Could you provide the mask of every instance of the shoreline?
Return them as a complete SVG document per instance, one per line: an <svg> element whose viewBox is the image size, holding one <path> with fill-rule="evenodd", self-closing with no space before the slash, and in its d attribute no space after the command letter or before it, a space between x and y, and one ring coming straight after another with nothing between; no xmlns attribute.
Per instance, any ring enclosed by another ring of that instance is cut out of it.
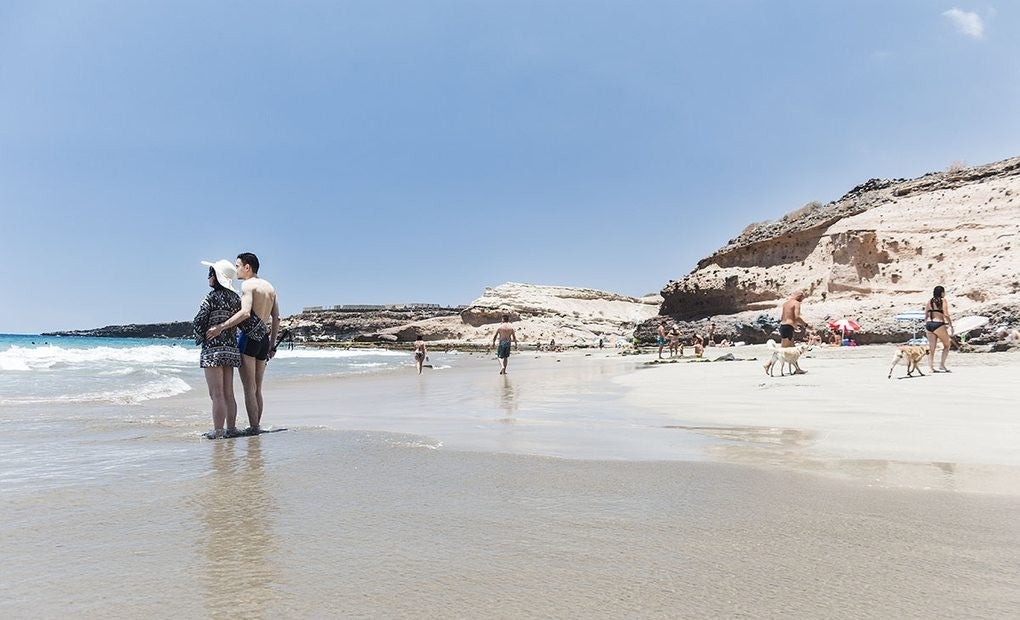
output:
<svg viewBox="0 0 1020 620"><path fill-rule="evenodd" d="M655 363L655 354L620 355L615 351L519 352L511 358L509 376L499 377L494 357L468 353L449 357L452 366L417 377L411 369L391 369L383 373L274 380L270 368L265 389L267 425L405 434L421 437L431 446L452 450L517 454L582 460L715 462L805 472L855 481L871 486L943 489L996 494L1020 494L1020 457L1011 440L1020 435L1020 424L1007 412L1020 398L1020 387L1010 380L1020 366L1020 353L951 355L952 374L906 378L904 365L897 366L891 379L886 379L894 346L816 348L801 359L808 375L767 377L761 367L768 352L763 346L754 346L709 349L704 361L683 358L673 363ZM199 389L168 399L197 412L206 409L204 393ZM738 361L706 361L731 352Z"/></svg>

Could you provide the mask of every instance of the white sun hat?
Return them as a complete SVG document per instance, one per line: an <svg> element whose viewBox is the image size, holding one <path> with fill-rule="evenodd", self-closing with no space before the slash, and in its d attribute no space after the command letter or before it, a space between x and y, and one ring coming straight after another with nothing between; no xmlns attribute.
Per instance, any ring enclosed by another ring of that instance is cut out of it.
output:
<svg viewBox="0 0 1020 620"><path fill-rule="evenodd" d="M201 261L201 264L208 267L212 267L216 275L216 279L220 285L229 290L233 291L232 281L237 275L234 264L227 260L223 259L213 262Z"/></svg>

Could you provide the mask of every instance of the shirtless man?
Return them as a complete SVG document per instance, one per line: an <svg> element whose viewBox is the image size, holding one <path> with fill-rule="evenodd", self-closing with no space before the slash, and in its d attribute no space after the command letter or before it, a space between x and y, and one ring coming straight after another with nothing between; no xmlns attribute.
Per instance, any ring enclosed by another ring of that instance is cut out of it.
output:
<svg viewBox="0 0 1020 620"><path fill-rule="evenodd" d="M517 341L515 331L509 322L509 316L504 314L502 317L502 322L498 327L493 337L492 344L495 345L498 339L497 357L501 366L500 375L505 375L510 354L511 340L516 350L517 346Z"/></svg>
<svg viewBox="0 0 1020 620"><path fill-rule="evenodd" d="M210 327L207 332L207 338L213 338L223 330L241 324L253 315L266 324L271 324L268 336L260 340L248 339L243 332L239 333L239 347L242 354L242 364L239 372L244 390L245 403L249 424L244 434L258 434L264 408L262 386L267 361L275 355L276 349L273 345L276 341L280 323L280 312L275 288L266 280L258 277L259 263L257 256L251 253L238 254L235 264L238 277L241 281L241 309L224 323Z"/></svg>
<svg viewBox="0 0 1020 620"><path fill-rule="evenodd" d="M793 347L794 343L793 339L795 330L799 327L807 328L808 324L802 318L800 313L802 300L806 297L805 293L801 291L797 291L782 305L781 323L779 331L782 339L781 347Z"/></svg>
<svg viewBox="0 0 1020 620"><path fill-rule="evenodd" d="M659 324L657 331L658 357L659 359L663 359L662 358L663 349L666 344L666 332L665 323L664 321Z"/></svg>
<svg viewBox="0 0 1020 620"><path fill-rule="evenodd" d="M795 331L800 327L807 328L808 324L803 319L800 314L801 304L806 295L803 291L797 291L782 305L781 322L779 330L781 338L781 347L786 348L793 347L795 342L793 340ZM775 359L774 357L765 365L766 371L769 371ZM798 369L794 374L805 374L806 371Z"/></svg>

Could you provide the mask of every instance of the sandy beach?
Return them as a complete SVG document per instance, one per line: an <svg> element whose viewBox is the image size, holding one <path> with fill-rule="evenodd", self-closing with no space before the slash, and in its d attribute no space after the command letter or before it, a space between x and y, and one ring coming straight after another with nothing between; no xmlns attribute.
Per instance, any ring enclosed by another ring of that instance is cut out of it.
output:
<svg viewBox="0 0 1020 620"><path fill-rule="evenodd" d="M617 349L567 351L562 353L521 352L514 357L508 378L494 374L495 363L483 354L458 356L452 367L421 377L346 377L338 381L313 380L278 385L266 399L279 424L350 430L375 430L421 435L429 445L453 449L590 459L714 461L776 467L852 479L868 485L1020 494L1020 454L1015 447L1020 421L1013 411L1020 398L1020 385L1014 379L1020 364L1020 353L951 355L953 373L908 377L902 364L887 378L894 346L866 347L816 347L801 359L807 375L768 377L761 368L769 353L764 346L709 348L701 361L689 355L659 365L653 353L622 357ZM735 361L708 362L731 353Z"/></svg>
<svg viewBox="0 0 1020 620"><path fill-rule="evenodd" d="M2 549L7 562L0 588L0 613L7 617L74 615L78 617L299 617L330 615L365 617L813 617L858 618L1011 617L1020 606L1017 456L1010 448L1018 434L1009 406L1016 401L1016 354L951 356L952 374L905 379L902 366L887 380L891 347L816 349L801 361L809 375L766 378L761 348L708 349L708 358L729 353L742 360L647 365L655 355L622 356L615 350L516 354L505 378L489 356L432 354L439 367L419 377L409 368L346 377L268 378L266 423L289 431L257 437L207 442L198 435L208 424L207 402L200 390L131 406L75 407L72 419L51 406L4 409L5 499L0 510ZM69 429L56 442L45 424L60 415ZM19 453L37 465L29 473L17 468Z"/></svg>

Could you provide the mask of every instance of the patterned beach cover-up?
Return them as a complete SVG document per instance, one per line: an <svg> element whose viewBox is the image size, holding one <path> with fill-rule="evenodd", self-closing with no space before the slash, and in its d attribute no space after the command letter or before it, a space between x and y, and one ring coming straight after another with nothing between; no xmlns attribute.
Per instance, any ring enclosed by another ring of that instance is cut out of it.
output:
<svg viewBox="0 0 1020 620"><path fill-rule="evenodd" d="M225 330L211 340L206 340L205 333L210 326L225 322L241 309L241 301L236 292L220 289L213 289L204 299L194 321L195 343L203 345L200 357L200 368L219 367L241 367L241 357L237 345L236 328L233 327Z"/></svg>

